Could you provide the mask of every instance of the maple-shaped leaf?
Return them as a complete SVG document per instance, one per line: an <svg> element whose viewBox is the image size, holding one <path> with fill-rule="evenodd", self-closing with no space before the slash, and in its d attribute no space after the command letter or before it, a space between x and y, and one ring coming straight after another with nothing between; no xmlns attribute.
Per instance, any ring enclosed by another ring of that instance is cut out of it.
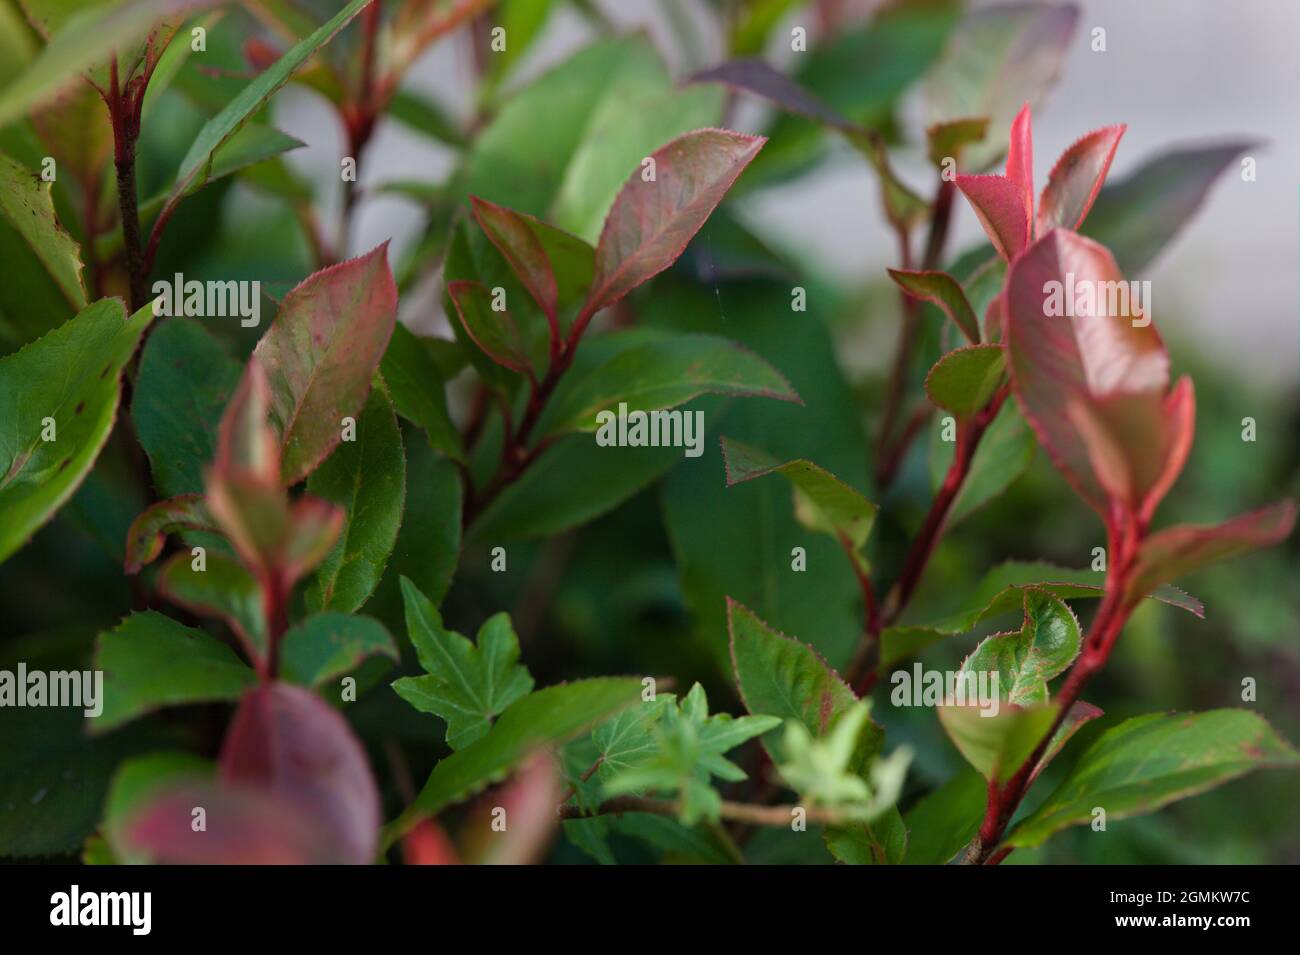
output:
<svg viewBox="0 0 1300 955"><path fill-rule="evenodd" d="M653 791L671 794L679 800L678 813L683 824L692 825L703 819L718 819L721 808L721 798L710 781L715 777L734 783L746 778L745 772L723 755L732 748L781 724L778 717L748 716L734 718L727 714L709 715L707 698L701 685L697 683L677 706L665 709L655 726L656 751L649 758L616 773L604 783L604 793L613 795Z"/></svg>
<svg viewBox="0 0 1300 955"><path fill-rule="evenodd" d="M404 677L392 683L395 691L416 709L438 716L447 722L446 742L454 750L462 749L487 734L493 719L531 691L535 682L526 668L519 663L519 643L507 614L499 613L488 619L479 630L476 644L457 632L446 629L434 604L405 576L401 580L408 633L427 676Z"/></svg>
<svg viewBox="0 0 1300 955"><path fill-rule="evenodd" d="M803 723L793 720L787 721L782 746L783 759L777 768L787 785L798 793L804 802L837 810L847 818L864 821L875 819L894 805L900 793L912 755L910 748L901 747L888 757L874 760L865 778L857 764L860 735L869 718L869 704L859 701L847 710L829 733L815 738Z"/></svg>

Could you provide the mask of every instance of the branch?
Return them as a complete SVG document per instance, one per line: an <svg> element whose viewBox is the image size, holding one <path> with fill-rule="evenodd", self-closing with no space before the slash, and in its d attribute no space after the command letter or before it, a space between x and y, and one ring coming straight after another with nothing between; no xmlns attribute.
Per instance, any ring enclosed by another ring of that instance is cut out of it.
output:
<svg viewBox="0 0 1300 955"><path fill-rule="evenodd" d="M887 595L883 607L875 615L875 629L868 628L846 672L846 680L859 696L869 693L876 681L877 649L880 631L894 623L906 608L942 535L948 514L970 472L970 467L979 444L988 427L996 417L1009 392L1009 385L1003 385L983 409L959 428L953 460L918 534L913 540L899 577Z"/></svg>
<svg viewBox="0 0 1300 955"><path fill-rule="evenodd" d="M899 411L915 341L915 328L919 314L918 301L900 290L903 309L903 323L891 372L877 445L877 482L881 490L887 488L896 474L898 465L917 432L916 428L909 426L892 446L890 441ZM949 231L954 190L953 182L941 177L934 201L921 268L926 271L936 268L941 260ZM900 228L901 269L912 269L909 237Z"/></svg>
<svg viewBox="0 0 1300 955"><path fill-rule="evenodd" d="M1135 602L1125 596L1143 532L1139 526L1121 516L1107 521L1108 549L1112 556L1112 570L1107 576L1105 596L1083 642L1083 649L1065 679L1056 700L1058 711L1052 725L1030 755L1011 778L1002 787L990 780L985 816L977 835L968 848L963 864L998 864L1011 852L1013 847L999 847L999 842L1036 777L1035 771L1052 740L1089 679L1103 667L1118 637L1134 608Z"/></svg>

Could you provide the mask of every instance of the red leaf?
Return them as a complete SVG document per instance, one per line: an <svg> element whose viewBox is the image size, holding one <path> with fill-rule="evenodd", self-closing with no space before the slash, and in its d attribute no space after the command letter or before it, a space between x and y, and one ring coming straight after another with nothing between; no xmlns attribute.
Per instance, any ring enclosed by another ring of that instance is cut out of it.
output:
<svg viewBox="0 0 1300 955"><path fill-rule="evenodd" d="M473 213L484 233L503 255L520 280L547 317L553 336L558 336L558 288L553 268L547 253L530 222L538 222L535 218L475 197L470 197Z"/></svg>
<svg viewBox="0 0 1300 955"><path fill-rule="evenodd" d="M1157 505L1174 483L1184 464L1194 436L1195 401L1190 378L1183 377L1168 395L1156 391L1111 395L1087 401L1073 401L1066 410L1085 444L1095 475L1107 494L1123 503L1126 513L1139 515L1143 523L1149 522Z"/></svg>
<svg viewBox="0 0 1300 955"><path fill-rule="evenodd" d="M1293 528L1296 517L1296 503L1287 500L1240 516L1218 525L1178 525L1153 534L1142 544L1127 592L1128 599L1134 601L1159 586L1207 565L1235 557L1258 548L1274 545L1287 537Z"/></svg>
<svg viewBox="0 0 1300 955"><path fill-rule="evenodd" d="M955 183L967 198L998 253L1009 262L1014 262L1029 244L1030 211L1024 204L1019 186L1008 177L992 175L978 176L958 175Z"/></svg>
<svg viewBox="0 0 1300 955"><path fill-rule="evenodd" d="M759 58L742 58L725 62L717 66L697 73L687 78L683 83L698 83L715 82L723 84L734 90L751 93L768 100L785 110L832 128L851 133L862 133L860 127L819 99L810 91Z"/></svg>
<svg viewBox="0 0 1300 955"><path fill-rule="evenodd" d="M1033 161L1032 138L1032 118L1029 104L1025 103L1013 121L1010 131L1009 148L1006 166L1006 178L1011 181L1019 193L1021 204L1024 209L1028 228L1032 222L1034 209Z"/></svg>
<svg viewBox="0 0 1300 955"><path fill-rule="evenodd" d="M317 826L315 819L293 804L264 791L215 785L171 789L146 803L125 821L121 838L131 853L140 854L155 862L167 864L247 864L279 865L336 863L342 861L333 851L327 834ZM202 809L204 828L196 831L194 826L198 809Z"/></svg>
<svg viewBox="0 0 1300 955"><path fill-rule="evenodd" d="M607 217L596 251L594 279L582 314L587 317L619 300L633 289L669 267L675 261L767 139L716 129L702 129L679 136L652 154L655 179L647 181L641 168L636 170L621 189Z"/></svg>
<svg viewBox="0 0 1300 955"><path fill-rule="evenodd" d="M1040 200L1036 226L1037 235L1042 235L1057 226L1076 231L1085 219L1101 189L1126 126L1121 124L1106 127L1085 135L1063 153L1052 170Z"/></svg>
<svg viewBox="0 0 1300 955"><path fill-rule="evenodd" d="M434 818L426 818L417 823L402 839L402 849L405 862L409 865L456 865L461 863L454 845L443 829Z"/></svg>
<svg viewBox="0 0 1300 955"><path fill-rule="evenodd" d="M1093 471L1088 451L1068 412L1072 403L1093 404L1102 397L1150 392L1162 398L1168 383L1168 356L1153 324L1134 325L1134 305L1119 294L1123 278L1108 251L1097 243L1058 228L1037 241L1011 268L1005 295L1005 334L1013 387L1023 411L1050 457L1080 494L1104 516L1107 497Z"/></svg>
<svg viewBox="0 0 1300 955"><path fill-rule="evenodd" d="M224 741L220 758L221 780L228 785L270 794L309 818L320 832L327 834L330 854L343 863L364 864L374 860L381 818L379 796L361 745L339 713L307 689L280 683L269 683L248 692L242 700Z"/></svg>
<svg viewBox="0 0 1300 955"><path fill-rule="evenodd" d="M508 309L499 311L492 309L493 293L480 283L467 280L456 280L447 283L447 292L468 335L481 350L495 362L513 371L531 376L533 372L523 336Z"/></svg>
<svg viewBox="0 0 1300 955"><path fill-rule="evenodd" d="M280 437L282 482L286 487L297 483L311 473L340 442L342 418L359 416L392 333L396 318L397 290L386 259L387 243L366 254L313 274L288 293L268 331L259 342L254 353L264 367L270 386L270 420Z"/></svg>
<svg viewBox="0 0 1300 955"><path fill-rule="evenodd" d="M471 864L501 864L510 865L533 864L539 862L558 829L559 819L556 809L564 797L553 754L543 749L526 760L506 783L479 799L459 834L464 857ZM493 828L495 810L504 810L505 830L496 832Z"/></svg>
<svg viewBox="0 0 1300 955"><path fill-rule="evenodd" d="M224 479L241 480L259 484L278 486L280 474L280 458L278 440L267 419L270 402L270 389L264 368L254 355L250 360L238 387L227 405L219 425L214 473Z"/></svg>

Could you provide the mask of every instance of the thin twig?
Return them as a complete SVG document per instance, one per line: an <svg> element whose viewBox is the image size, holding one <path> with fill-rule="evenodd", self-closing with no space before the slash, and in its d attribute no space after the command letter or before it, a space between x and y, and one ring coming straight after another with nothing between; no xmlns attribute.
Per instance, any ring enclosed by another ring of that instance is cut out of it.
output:
<svg viewBox="0 0 1300 955"><path fill-rule="evenodd" d="M798 810L804 811L807 823L835 825L851 821L849 816L832 809L786 805L767 806L727 801L721 801L720 815L722 819L772 827L789 827ZM584 811L581 807L564 805L558 809L561 819L576 819L628 812L640 812L674 816L680 813L682 806L681 800L626 796L620 796L605 801L590 811Z"/></svg>

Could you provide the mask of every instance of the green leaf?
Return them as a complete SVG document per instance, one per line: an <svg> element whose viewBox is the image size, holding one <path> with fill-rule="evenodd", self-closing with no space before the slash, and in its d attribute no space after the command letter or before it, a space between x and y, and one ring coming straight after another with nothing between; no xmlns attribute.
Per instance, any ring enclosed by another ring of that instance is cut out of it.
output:
<svg viewBox="0 0 1300 955"><path fill-rule="evenodd" d="M420 427L425 433L431 446L459 462L465 459L460 437L449 416L445 391L446 381L422 339L397 322L381 363L380 370L398 414Z"/></svg>
<svg viewBox="0 0 1300 955"><path fill-rule="evenodd" d="M614 304L632 290L672 265L767 140L720 130L702 129L682 135L656 150L648 158L654 162L654 176L647 178L644 170L634 170L623 185L605 220L596 249L593 282L583 311L587 316Z"/></svg>
<svg viewBox="0 0 1300 955"><path fill-rule="evenodd" d="M519 762L540 747L558 745L578 734L585 728L636 702L641 691L641 681L631 678L602 677L548 687L529 694L504 712L485 737L439 761L412 805L389 827L385 844L389 844L424 816L437 813L447 806L461 801L504 777Z"/></svg>
<svg viewBox="0 0 1300 955"><path fill-rule="evenodd" d="M728 617L732 665L737 688L749 713L776 716L783 721L796 720L818 738L831 732L842 717L857 701L851 689L824 661L813 648L772 629L741 603L728 600ZM868 721L860 755L863 760L879 752L883 741L883 731ZM776 744L776 754L780 752L779 741L770 738L764 743Z"/></svg>
<svg viewBox="0 0 1300 955"><path fill-rule="evenodd" d="M1057 707L1050 704L1021 708L1009 705L945 704L937 708L940 723L963 757L988 780L1004 783L1021 767L1047 733L1055 719Z"/></svg>
<svg viewBox="0 0 1300 955"><path fill-rule="evenodd" d="M279 434L282 448L281 481L287 488L310 474L341 441L344 417L359 415L395 325L397 293L388 264L386 243L364 255L313 274L286 296L275 318L253 352L265 369L271 389L270 419Z"/></svg>
<svg viewBox="0 0 1300 955"><path fill-rule="evenodd" d="M127 320L120 300L106 299L91 305L65 324L0 361L0 513L5 514L0 530L0 563L11 555L67 501L89 472L112 429L120 396L120 375L153 315L147 306Z"/></svg>
<svg viewBox="0 0 1300 955"><path fill-rule="evenodd" d="M173 196L183 195L205 180L214 164L214 154L287 82L291 75L319 49L326 44L368 4L371 0L352 0L328 21L288 50L279 60L263 71L201 129L181 162L173 189Z"/></svg>
<svg viewBox="0 0 1300 955"><path fill-rule="evenodd" d="M719 444L707 441L702 457L680 460L667 479L662 497L665 521L684 593L701 645L708 648L720 669L728 666L726 639L726 596L742 601L773 626L808 639L834 665L846 665L861 637L863 613L859 582L840 545L826 535L809 533L792 512L789 489L773 479L726 487L725 465ZM842 375L814 294L808 314L793 324L789 319L789 285L773 281L728 282L719 289L725 312L718 314L718 295L706 286L686 286L661 277L653 295L638 303L642 319L721 331L779 366L805 403L734 401L707 430L767 450L777 461L812 460L849 486L871 491L858 406ZM805 548L809 573L792 570L792 547ZM716 399L702 399L705 408L717 408Z"/></svg>
<svg viewBox="0 0 1300 955"><path fill-rule="evenodd" d="M87 304L79 245L62 227L57 220L51 193L52 184L7 156L0 154L0 229L6 225L16 231L34 255L38 265L62 294L70 312L84 309Z"/></svg>
<svg viewBox="0 0 1300 955"><path fill-rule="evenodd" d="M429 97L422 96L408 89L399 89L392 98L387 114L409 128L434 140L456 148L464 147L466 141L465 136L456 122L439 103Z"/></svg>
<svg viewBox="0 0 1300 955"><path fill-rule="evenodd" d="M115 50L130 51L163 17L179 17L205 5L205 0L129 0L121 3L100 3L76 12L68 11L62 3L56 19L43 18L48 27L55 28L48 42L27 68L6 86L0 97L0 127L7 126L30 109L51 99L89 68L106 61ZM134 57L124 56L123 61L130 61Z"/></svg>
<svg viewBox="0 0 1300 955"><path fill-rule="evenodd" d="M549 536L596 519L646 487L684 457L680 447L601 447L587 434L565 436L546 451L543 466L528 469L519 480L510 485L474 522L471 536L475 542L513 540Z"/></svg>
<svg viewBox="0 0 1300 955"><path fill-rule="evenodd" d="M948 273L940 271L909 271L889 269L889 275L906 293L918 299L938 306L959 329L972 345L980 345L979 321L960 284Z"/></svg>
<svg viewBox="0 0 1300 955"><path fill-rule="evenodd" d="M562 434L572 430L604 432L606 427L614 427L620 405L646 412L673 408L703 394L764 397L799 403L799 398L782 375L760 357L726 339L707 335L678 335L673 337L652 339L624 350L586 375L561 385L545 413L540 431L544 434ZM652 440L661 440L660 430L651 419Z"/></svg>
<svg viewBox="0 0 1300 955"><path fill-rule="evenodd" d="M748 712L770 714L786 721L797 721L816 739L833 731L857 701L852 691L812 648L771 628L745 606L727 598L727 616L733 675ZM869 822L828 827L823 835L828 848L839 860L859 864L899 863L906 848L906 834L896 809L890 808L879 818ZM869 778L872 764L883 750L884 733L874 721L868 719L858 734L851 769L864 779ZM770 734L763 744L775 761L783 758L780 735Z"/></svg>
<svg viewBox="0 0 1300 955"><path fill-rule="evenodd" d="M926 392L937 406L960 416L970 416L985 408L1005 379L1005 362L1002 347L998 345L971 345L948 352L932 367L925 381Z"/></svg>
<svg viewBox="0 0 1300 955"><path fill-rule="evenodd" d="M675 695L661 692L653 701L644 701L637 706L626 709L595 727L592 732L591 741L598 754L599 763L596 775L598 782L604 783L625 770L639 767L654 757L657 747L655 727L666 711L675 707ZM579 777L574 783L576 794L583 799L582 781ZM600 801L597 796L587 800L594 805Z"/></svg>
<svg viewBox="0 0 1300 955"><path fill-rule="evenodd" d="M947 526L951 528L990 501L998 497L1027 470L1033 459L1037 445L1032 431L1026 423L1014 401L1006 401L986 431L977 449L966 478L949 512ZM938 417L931 428L929 465L932 488L936 490L941 486L955 451L955 442L943 440L942 433L946 423Z"/></svg>
<svg viewBox="0 0 1300 955"><path fill-rule="evenodd" d="M104 671L103 712L92 724L92 730L98 734L165 706L203 702L236 700L257 681L253 670L241 663L230 649L201 630L189 628L155 611L131 614L113 630L100 635L95 656L95 669Z"/></svg>
<svg viewBox="0 0 1300 955"><path fill-rule="evenodd" d="M384 656L396 662L400 655L391 636L380 622L370 617L334 612L316 613L291 628L284 636L281 648L281 678L309 687L319 687L354 670L364 661L373 656Z"/></svg>
<svg viewBox="0 0 1300 955"><path fill-rule="evenodd" d="M1140 274L1196 212L1203 202L1213 182L1240 154L1257 144L1250 142L1231 142L1212 146L1174 150L1145 163L1129 176L1102 189L1081 231L1107 246L1126 275Z"/></svg>
<svg viewBox="0 0 1300 955"><path fill-rule="evenodd" d="M927 76L925 86L930 122L988 116L987 136L982 145L968 147L966 154L971 170L989 166L1005 151L1011 120L1025 102L1038 103L1057 76L1080 13L1073 5L1023 5L997 6L969 12L954 32L942 57Z"/></svg>
<svg viewBox="0 0 1300 955"><path fill-rule="evenodd" d="M1006 846L1035 847L1063 828L1092 821L1095 806L1105 809L1108 819L1120 819L1149 812L1187 796L1198 794L1260 767L1294 768L1300 765L1300 755L1259 716L1244 710L1220 709L1197 714L1150 714L1133 718L1103 733L1079 758L1058 787L1036 811L1014 828L1005 841Z"/></svg>
<svg viewBox="0 0 1300 955"><path fill-rule="evenodd" d="M795 513L801 524L810 529L829 534L842 544L860 569L865 573L869 566L862 551L874 523L877 507L857 491L817 465L804 459L782 463L761 450L723 436L722 445L728 487L772 473L782 474L795 488Z"/></svg>
<svg viewBox="0 0 1300 955"><path fill-rule="evenodd" d="M906 865L943 865L953 859L976 835L986 808L987 782L974 768L965 767L941 786L918 801L903 817L909 834Z"/></svg>
<svg viewBox="0 0 1300 955"><path fill-rule="evenodd" d="M670 89L671 79L645 36L634 36L602 41L588 46L543 75L506 102L486 128L475 139L467 158L466 191L542 218L548 217L575 154L591 134L594 117L653 91ZM650 150L656 143L623 160L619 183Z"/></svg>
<svg viewBox="0 0 1300 955"><path fill-rule="evenodd" d="M149 458L152 477L161 496L167 498L204 491L203 473L215 457L217 428L223 411L239 382L240 366L201 324L189 318L171 318L161 323L149 337L141 356L130 412L141 444Z"/></svg>
<svg viewBox="0 0 1300 955"><path fill-rule="evenodd" d="M198 614L224 620L243 641L252 659L264 657L267 646L267 630L262 591L255 579L237 560L218 553L204 554L204 570L196 570L190 553L183 552L176 555L163 566L158 578L158 587L168 600Z"/></svg>
<svg viewBox="0 0 1300 955"><path fill-rule="evenodd" d="M493 719L532 690L533 680L527 669L519 663L519 644L507 614L498 612L480 627L476 644L460 634L445 628L435 606L407 578L402 579L408 635L428 676L405 677L392 684L398 694L417 709L442 717L447 723L446 743L454 750L463 749L488 734Z"/></svg>
<svg viewBox="0 0 1300 955"><path fill-rule="evenodd" d="M921 625L906 625L887 628L882 635L882 668L886 668L943 638L971 632L979 625L1023 608L1022 590L1030 585L1062 599L1101 598L1106 578L1103 573L1082 569L1065 568L1044 562L1007 561L992 568L959 604L968 608ZM1204 617L1204 610L1199 601L1174 587L1161 587L1146 594L1149 598L1183 609L1199 617Z"/></svg>
<svg viewBox="0 0 1300 955"><path fill-rule="evenodd" d="M405 511L386 573L372 600L372 613L384 619L396 619L401 612L400 576L406 576L437 605L448 592L460 555L463 497L460 474L453 462L436 454L426 443L413 441L406 444L408 486L419 491L408 496Z"/></svg>
<svg viewBox="0 0 1300 955"><path fill-rule="evenodd" d="M962 664L961 672L997 677L996 691L998 699L1016 706L1029 706L1048 702L1048 682L1065 671L1080 651L1081 635L1077 620L1067 605L1048 591L1026 586L1023 591L1024 620L1020 631L993 635L983 640Z"/></svg>
<svg viewBox="0 0 1300 955"><path fill-rule="evenodd" d="M574 152L556 196L552 214L553 222L589 242L596 242L630 175L640 182L643 158L654 155L661 170L664 160L659 157L662 145L693 130L716 126L722 117L724 95L720 90L650 82L624 89L620 99L606 98L594 114L581 146Z"/></svg>
<svg viewBox="0 0 1300 955"><path fill-rule="evenodd" d="M656 752L634 766L622 768L603 783L603 791L610 795L642 792L648 790L670 793L680 800L679 820L687 826L705 819L718 820L722 801L711 782L713 775L732 783L746 778L746 773L722 755L740 744L781 724L780 718L767 716L732 717L728 714L709 715L707 699L701 685L696 683L681 702L665 711L655 726Z"/></svg>
<svg viewBox="0 0 1300 955"><path fill-rule="evenodd" d="M308 492L345 508L347 517L337 543L318 568L305 593L305 603L309 611L330 610L351 613L363 606L378 584L397 537L406 496L405 460L399 427L390 402L381 382L374 386L356 423L354 440L342 442L307 481Z"/></svg>
<svg viewBox="0 0 1300 955"><path fill-rule="evenodd" d="M782 746L784 756L777 768L787 785L800 795L801 801L837 810L850 818L870 822L894 807L900 793L913 753L906 747L897 750L887 758L876 760L868 769L870 784L861 772L856 757L860 735L869 718L869 704L859 701L843 713L833 729L821 737L815 737L801 721L786 722Z"/></svg>

